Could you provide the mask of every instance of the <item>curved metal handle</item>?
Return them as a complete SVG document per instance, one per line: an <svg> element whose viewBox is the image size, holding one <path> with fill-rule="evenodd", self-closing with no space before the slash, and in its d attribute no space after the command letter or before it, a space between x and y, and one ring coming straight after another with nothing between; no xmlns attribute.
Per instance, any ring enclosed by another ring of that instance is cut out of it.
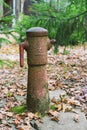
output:
<svg viewBox="0 0 87 130"><path fill-rule="evenodd" d="M23 67L24 65L24 50L27 51L28 51L29 44L27 44L27 41L24 41L20 46L19 44L19 48L20 58L20 67Z"/></svg>
<svg viewBox="0 0 87 130"><path fill-rule="evenodd" d="M51 41L49 38L47 44L47 48L49 51L53 44L54 46L56 44L56 40L55 39L51 39Z"/></svg>
<svg viewBox="0 0 87 130"><path fill-rule="evenodd" d="M56 44L56 39L51 39L50 42L53 46L54 45Z"/></svg>

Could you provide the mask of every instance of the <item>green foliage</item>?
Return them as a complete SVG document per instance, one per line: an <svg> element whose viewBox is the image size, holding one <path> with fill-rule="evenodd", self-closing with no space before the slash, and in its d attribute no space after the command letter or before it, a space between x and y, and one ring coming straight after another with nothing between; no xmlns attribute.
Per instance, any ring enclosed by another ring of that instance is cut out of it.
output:
<svg viewBox="0 0 87 130"><path fill-rule="evenodd" d="M8 13L10 12L6 12L6 14L1 17L0 18L0 49L3 43L4 45L4 43L7 44L12 42L9 40L9 35L11 35L14 39L18 39L14 36L13 32L15 31L12 29L11 30L12 25L12 21L14 17L15 16L9 16ZM6 60L0 60L0 68L3 68L4 66L8 66L9 68L12 67L12 63L10 61ZM10 9L8 10L11 11L10 7L2 0L0 0L1 4L6 7Z"/></svg>
<svg viewBox="0 0 87 130"><path fill-rule="evenodd" d="M70 51L65 48L64 47L63 54L64 55L69 55L70 53Z"/></svg>
<svg viewBox="0 0 87 130"><path fill-rule="evenodd" d="M26 107L23 105L21 106L17 106L12 108L11 111L17 114L20 114L26 111Z"/></svg>
<svg viewBox="0 0 87 130"><path fill-rule="evenodd" d="M0 0L0 1L2 5L3 6L10 9L9 10L9 11L5 12L7 13L2 15L4 16L0 17L0 48L2 44L3 43L7 43L5 44L11 43L9 39L9 35L11 35L15 38L17 37L13 36L13 30L11 29L12 25L12 21L14 17L15 18L14 16L8 14L10 13L8 12L12 10L11 9L8 4L7 4L2 0Z"/></svg>
<svg viewBox="0 0 87 130"><path fill-rule="evenodd" d="M49 34L49 38L55 38L57 42L56 47L55 45L55 49L56 51L59 45L64 45L66 46L71 45L75 45L81 42L83 43L87 41L87 1L85 0L73 0L55 1L50 0L50 4L49 2L44 2L44 0L39 0L39 4L36 0L34 0L34 2L30 8L28 9L31 11L31 15L29 16L22 16L22 17L21 21L18 22L16 28L15 28L20 35L19 41L24 41L26 38L26 30L31 27L38 26L42 27L47 29Z"/></svg>
<svg viewBox="0 0 87 130"><path fill-rule="evenodd" d="M0 38L0 47L2 43L8 43L6 44L11 43L9 39L9 35L13 35L12 36L14 35L11 33L15 32L11 29L10 30L10 26L12 26L12 22L13 16L7 16L0 18L0 35L1 33ZM4 34L4 38L3 36ZM2 37L1 38L1 36L2 36Z"/></svg>
<svg viewBox="0 0 87 130"><path fill-rule="evenodd" d="M33 4L30 9L31 13L31 15L29 16L22 15L21 18L21 20L17 22L17 24L15 28L15 30L20 36L18 40L20 41L18 42L21 42L25 40L26 38L26 30L30 28L31 27L39 26L42 27L46 28L49 32L49 37L52 38L50 37L55 37L55 32L56 28L55 24L57 23L57 19L55 19L55 15L56 16L54 12L54 9L50 7L48 3L42 2L38 4L37 3Z"/></svg>
<svg viewBox="0 0 87 130"><path fill-rule="evenodd" d="M13 61L5 60L0 60L0 68L6 67L11 68L12 68L15 63L11 62Z"/></svg>
<svg viewBox="0 0 87 130"><path fill-rule="evenodd" d="M34 17L26 16L28 15L22 15L21 13L21 20L17 22L16 26L14 27L14 31L18 33L19 35L19 37L17 37L17 42L20 43L24 41L25 41L26 37L26 30L33 26L34 21Z"/></svg>
<svg viewBox="0 0 87 130"><path fill-rule="evenodd" d="M53 105L50 105L50 109L52 110L56 110L56 108L57 108L55 104L51 104Z"/></svg>

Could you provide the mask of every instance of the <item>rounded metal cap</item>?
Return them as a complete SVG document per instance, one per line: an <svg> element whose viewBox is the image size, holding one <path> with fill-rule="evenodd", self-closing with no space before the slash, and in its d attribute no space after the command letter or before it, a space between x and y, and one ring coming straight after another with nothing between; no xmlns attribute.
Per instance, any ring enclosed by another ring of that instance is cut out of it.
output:
<svg viewBox="0 0 87 130"><path fill-rule="evenodd" d="M42 36L47 36L48 35L48 31L46 29L39 27L33 27L29 29L26 31L26 33L28 37L32 36L35 37L33 36L37 37Z"/></svg>

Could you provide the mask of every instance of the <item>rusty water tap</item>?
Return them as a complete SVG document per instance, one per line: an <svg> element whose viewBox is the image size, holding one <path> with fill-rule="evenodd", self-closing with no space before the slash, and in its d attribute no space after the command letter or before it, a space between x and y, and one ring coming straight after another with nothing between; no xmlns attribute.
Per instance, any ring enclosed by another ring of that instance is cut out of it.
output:
<svg viewBox="0 0 87 130"><path fill-rule="evenodd" d="M54 42L52 41L50 41L48 37L48 31L46 29L39 27L32 27L34 28L30 28L26 33L27 37L27 43L22 43L24 44L20 45L20 54L21 58L20 62L21 62L20 64L23 68L24 57L23 59L24 52L24 48L27 52L27 56L28 68L28 75L27 92L27 107L29 111L36 112L45 113L45 111L48 111L49 107L49 95L48 91L47 74L46 66L47 64L47 51L50 47L50 44Z"/></svg>

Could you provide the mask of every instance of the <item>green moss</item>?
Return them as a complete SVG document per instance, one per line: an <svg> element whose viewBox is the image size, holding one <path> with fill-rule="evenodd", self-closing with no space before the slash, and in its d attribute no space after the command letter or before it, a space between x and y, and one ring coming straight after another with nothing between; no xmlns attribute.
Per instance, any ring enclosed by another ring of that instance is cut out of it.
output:
<svg viewBox="0 0 87 130"><path fill-rule="evenodd" d="M50 109L55 110L56 110L56 105L54 104L52 105L50 105Z"/></svg>
<svg viewBox="0 0 87 130"><path fill-rule="evenodd" d="M22 106L17 106L12 108L11 111L17 114L20 114L26 111L26 106L24 105L20 105Z"/></svg>

